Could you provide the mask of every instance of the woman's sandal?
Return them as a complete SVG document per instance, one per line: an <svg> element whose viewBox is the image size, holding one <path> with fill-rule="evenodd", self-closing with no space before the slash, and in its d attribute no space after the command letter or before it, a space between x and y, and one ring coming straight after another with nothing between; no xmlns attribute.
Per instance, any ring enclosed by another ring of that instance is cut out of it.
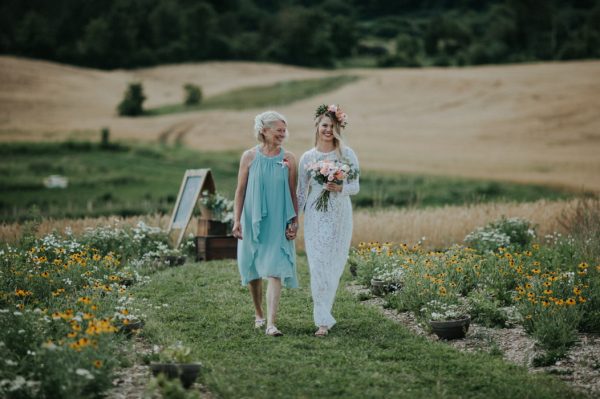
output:
<svg viewBox="0 0 600 399"><path fill-rule="evenodd" d="M256 329L264 327L266 320L264 319L255 319L254 326Z"/></svg>
<svg viewBox="0 0 600 399"><path fill-rule="evenodd" d="M273 337L279 336L283 336L283 333L274 326L271 326L266 329L265 334L269 336L275 336Z"/></svg>
<svg viewBox="0 0 600 399"><path fill-rule="evenodd" d="M319 328L315 333L314 335L317 337L324 337L328 335L328 329L325 327L319 327Z"/></svg>

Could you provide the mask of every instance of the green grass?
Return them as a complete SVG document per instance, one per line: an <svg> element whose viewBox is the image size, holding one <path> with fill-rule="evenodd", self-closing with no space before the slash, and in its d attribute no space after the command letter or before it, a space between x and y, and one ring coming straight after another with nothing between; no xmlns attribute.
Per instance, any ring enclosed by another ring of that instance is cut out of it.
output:
<svg viewBox="0 0 600 399"><path fill-rule="evenodd" d="M0 202L0 221L11 221L29 219L36 216L67 217L114 215L124 216L157 212L171 213L176 198L185 169L211 168L218 190L231 197L235 186L239 153L200 153L182 148L151 147L116 145L104 150L99 145L83 142L68 142L62 143L0 144L0 188L2 195ZM69 186L65 189L48 189L43 186L43 179L52 173L69 177Z"/></svg>
<svg viewBox="0 0 600 399"><path fill-rule="evenodd" d="M303 288L283 291L278 326L286 335L280 338L271 338L253 329L253 310L248 290L240 285L235 261L220 261L191 264L153 274L150 284L134 289L136 297L157 306L167 303L169 307L148 311L144 334L151 342L166 345L179 341L192 348L193 355L204 364L201 379L217 397L232 398L323 398L332 397L355 398L548 398L579 397L576 393L557 379L546 375L528 373L526 369L505 363L497 357L484 353L469 354L460 352L443 343L431 342L410 333L400 325L387 319L374 309L362 305L345 290L340 288L334 310L338 323L324 340L313 336L312 312L306 261L304 257L299 257L299 276Z"/></svg>
<svg viewBox="0 0 600 399"><path fill-rule="evenodd" d="M393 206L404 207L408 206L415 207L449 205L458 205L483 202L506 201L526 202L542 199L555 200L573 197L574 193L552 187L530 184L522 184L442 176L386 173L366 171L360 178L361 190L353 199L354 204L359 207L386 207Z"/></svg>
<svg viewBox="0 0 600 399"><path fill-rule="evenodd" d="M286 81L266 86L253 86L235 90L211 97L206 98L202 103L197 105L173 104L150 109L144 111L145 115L154 116L185 112L212 109L232 109L237 110L285 105L307 98L334 90L360 79L356 76L341 75L331 77L312 79Z"/></svg>
<svg viewBox="0 0 600 399"><path fill-rule="evenodd" d="M114 144L107 149L91 142L64 142L60 143L0 143L0 221L7 222L30 219L38 216L49 217L74 217L108 215L124 216L160 212L170 213L175 202L181 180L186 169L208 168L212 170L218 190L232 199L236 183L240 152L196 152L183 147L141 146ZM573 193L542 186L431 176L407 175L369 171L362 171L360 193L352 198L356 207L377 207L434 206L495 201L532 201L540 199L559 199L573 197ZM68 189L45 189L43 179L52 173L69 177Z"/></svg>

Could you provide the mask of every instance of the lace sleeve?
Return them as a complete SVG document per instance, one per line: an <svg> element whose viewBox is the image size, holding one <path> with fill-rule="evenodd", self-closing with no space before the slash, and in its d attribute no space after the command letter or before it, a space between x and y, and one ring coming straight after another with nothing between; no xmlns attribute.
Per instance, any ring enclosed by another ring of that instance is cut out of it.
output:
<svg viewBox="0 0 600 399"><path fill-rule="evenodd" d="M354 195L358 193L360 189L359 181L360 177L358 174L357 177L350 181L345 180L342 188L341 195ZM345 157L349 160L352 165L352 168L359 170L359 163L355 153L350 147L346 147L346 152Z"/></svg>
<svg viewBox="0 0 600 399"><path fill-rule="evenodd" d="M309 185L309 181L310 177L305 168L308 162L308 158L307 153L304 153L300 159L299 163L298 172L297 194L298 208L298 213L303 212L305 207L308 195Z"/></svg>

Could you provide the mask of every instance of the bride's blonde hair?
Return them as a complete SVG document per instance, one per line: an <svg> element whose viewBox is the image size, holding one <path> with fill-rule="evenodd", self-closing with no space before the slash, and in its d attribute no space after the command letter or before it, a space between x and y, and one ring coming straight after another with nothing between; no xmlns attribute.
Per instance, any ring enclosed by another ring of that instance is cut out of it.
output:
<svg viewBox="0 0 600 399"><path fill-rule="evenodd" d="M319 125L324 117L329 118L333 125L334 147L339 158L343 157L342 156L342 152L344 144L341 133L341 126L337 119L331 116L326 113L323 113L315 118L315 147L318 143L319 135Z"/></svg>

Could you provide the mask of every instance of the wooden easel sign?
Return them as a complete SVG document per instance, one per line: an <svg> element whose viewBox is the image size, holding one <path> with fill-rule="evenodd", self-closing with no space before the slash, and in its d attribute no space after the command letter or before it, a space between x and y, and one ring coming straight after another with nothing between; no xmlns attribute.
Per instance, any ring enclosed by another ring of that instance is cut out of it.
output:
<svg viewBox="0 0 600 399"><path fill-rule="evenodd" d="M178 237L173 248L178 248L189 223L201 192L206 191L213 194L215 191L215 184L210 169L192 169L185 172L179 191L177 199L169 225L168 232L169 236L172 230L179 230Z"/></svg>

